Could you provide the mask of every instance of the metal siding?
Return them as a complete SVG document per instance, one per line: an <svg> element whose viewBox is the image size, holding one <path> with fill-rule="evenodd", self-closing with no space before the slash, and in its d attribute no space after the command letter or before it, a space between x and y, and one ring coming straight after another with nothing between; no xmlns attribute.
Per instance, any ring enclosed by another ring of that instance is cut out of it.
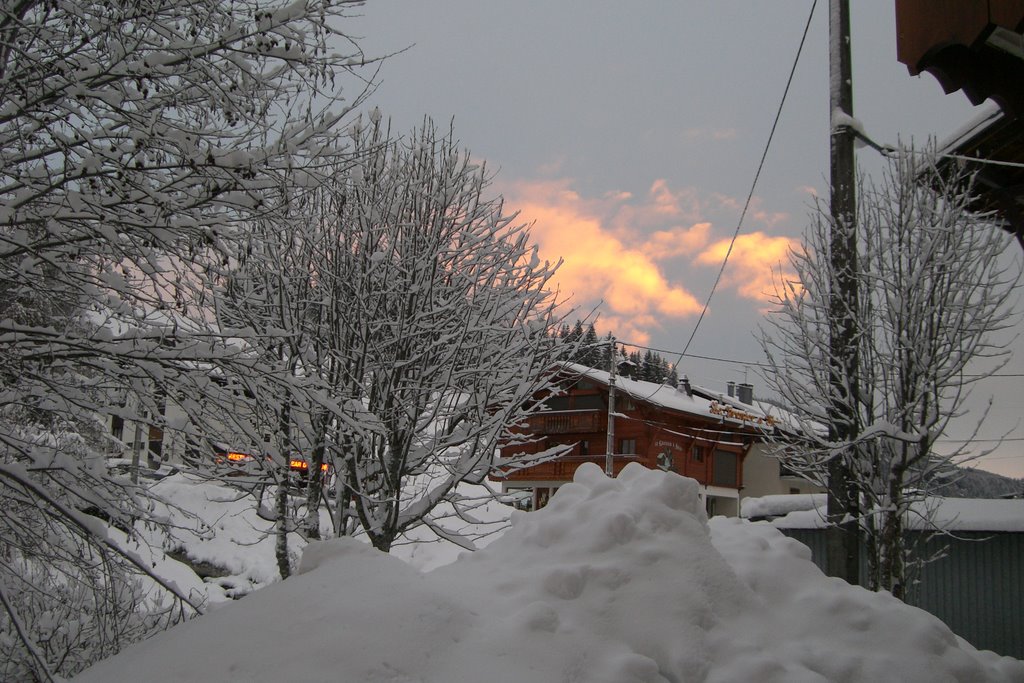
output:
<svg viewBox="0 0 1024 683"><path fill-rule="evenodd" d="M999 654L1024 659L1024 578L1024 533L959 533L957 538L940 536L929 540L916 555L928 557L944 546L949 546L945 556L925 565L919 572L917 582L908 587L907 603L925 610L942 620L958 635L979 649L989 649ZM784 534L807 545L811 550L814 563L824 571L826 556L825 534L823 529L780 529ZM866 558L861 554L862 576L866 576Z"/></svg>

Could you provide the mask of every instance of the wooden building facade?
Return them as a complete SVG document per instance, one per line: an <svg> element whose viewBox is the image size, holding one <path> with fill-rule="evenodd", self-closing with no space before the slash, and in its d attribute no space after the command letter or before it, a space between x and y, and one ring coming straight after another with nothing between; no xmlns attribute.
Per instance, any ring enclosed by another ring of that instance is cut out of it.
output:
<svg viewBox="0 0 1024 683"><path fill-rule="evenodd" d="M773 420L751 405L723 396L718 399L700 395L684 381L679 388L617 377L614 422L613 471L617 475L627 463L638 462L650 468L660 468L694 479L700 484L709 514L737 516L740 491L744 484L743 461L764 427L773 425ZM505 492L520 491L532 493L532 509L542 508L558 487L571 481L576 469L586 461L605 467L608 423L609 374L580 366L568 366L558 381L564 393L542 397L546 409L532 417L520 432L522 440L502 446L496 478ZM559 457L520 469L503 468L501 462L517 454L539 454L561 449Z"/></svg>

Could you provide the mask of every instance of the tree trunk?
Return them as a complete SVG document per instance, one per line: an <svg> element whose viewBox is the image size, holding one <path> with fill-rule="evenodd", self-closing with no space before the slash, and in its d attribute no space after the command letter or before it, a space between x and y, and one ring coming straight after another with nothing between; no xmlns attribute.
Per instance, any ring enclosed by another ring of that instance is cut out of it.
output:
<svg viewBox="0 0 1024 683"><path fill-rule="evenodd" d="M279 482L275 498L275 506L276 518L275 531L276 535L275 554L280 575L282 579L288 579L291 573L287 534L288 534L288 515L287 502L288 494L287 473L284 480Z"/></svg>
<svg viewBox="0 0 1024 683"><path fill-rule="evenodd" d="M323 474L322 467L325 460L326 426L328 421L325 415L323 415L317 433L317 444L313 450L309 462L306 498L306 515L303 524L303 528L306 538L313 540L321 539L319 515L323 489Z"/></svg>
<svg viewBox="0 0 1024 683"><path fill-rule="evenodd" d="M896 597L902 600L905 595L905 564L903 554L903 512L906 507L903 503L902 494L903 476L894 476L890 482L888 507L883 517L883 526L880 537L880 551L881 555L880 570L881 588L889 591Z"/></svg>

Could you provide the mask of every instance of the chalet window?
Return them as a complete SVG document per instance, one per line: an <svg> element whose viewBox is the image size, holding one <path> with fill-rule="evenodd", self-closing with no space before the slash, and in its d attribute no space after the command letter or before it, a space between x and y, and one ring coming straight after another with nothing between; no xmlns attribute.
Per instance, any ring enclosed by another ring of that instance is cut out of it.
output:
<svg viewBox="0 0 1024 683"><path fill-rule="evenodd" d="M585 440L579 441L580 454L586 456L584 455L589 455L589 441Z"/></svg>
<svg viewBox="0 0 1024 683"><path fill-rule="evenodd" d="M629 438L631 439L621 439L619 443L619 454L626 455L635 455L637 451L637 444L636 439Z"/></svg>
<svg viewBox="0 0 1024 683"><path fill-rule="evenodd" d="M569 409L569 397L567 396L548 397L544 402L549 409L557 411Z"/></svg>
<svg viewBox="0 0 1024 683"><path fill-rule="evenodd" d="M635 410L635 405L631 398L627 396L617 396L616 399L616 409L624 411Z"/></svg>
<svg viewBox="0 0 1024 683"><path fill-rule="evenodd" d="M124 420L121 416L113 415L111 421L111 435L118 440L123 440Z"/></svg>
<svg viewBox="0 0 1024 683"><path fill-rule="evenodd" d="M691 457L693 462L700 463L704 463L704 450L702 446L694 445L691 450Z"/></svg>
<svg viewBox="0 0 1024 683"><path fill-rule="evenodd" d="M601 396L597 395L579 395L575 397L575 408L581 410L599 410L604 408L604 402Z"/></svg>
<svg viewBox="0 0 1024 683"><path fill-rule="evenodd" d="M737 486L737 455L731 452L722 450L714 450L712 485L734 488Z"/></svg>

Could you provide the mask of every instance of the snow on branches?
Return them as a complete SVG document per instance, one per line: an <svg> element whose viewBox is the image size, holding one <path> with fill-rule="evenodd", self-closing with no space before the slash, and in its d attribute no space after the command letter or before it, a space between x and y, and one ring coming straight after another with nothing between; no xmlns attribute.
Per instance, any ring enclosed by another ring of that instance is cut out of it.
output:
<svg viewBox="0 0 1024 683"><path fill-rule="evenodd" d="M119 524L130 534L132 520L147 516L141 490L111 479L93 456L114 444L91 424L99 414L160 424L160 402L170 396L187 405L214 361L228 355L226 342L209 324L207 283L236 257L238 238L254 215L273 211L283 183L302 169L307 187L321 176L317 166L344 154L337 124L365 92L361 83L344 102L336 79L367 61L340 26L355 0L283 3L258 0L109 3L28 1L0 8L0 374L0 505L7 523L0 532L1 632L18 635L4 657L42 681L69 674L125 639L85 626L76 633L96 636L70 639L76 655L40 646L47 609L11 598L15 591L62 600L52 582L82 585L81 600L103 600L105 582L132 584L124 569L145 573L145 566L95 532L106 523ZM136 607L134 596L113 613L78 605L115 630ZM46 532L31 540L18 533L21 523Z"/></svg>
<svg viewBox="0 0 1024 683"><path fill-rule="evenodd" d="M933 446L953 419L962 415L971 384L997 369L1008 353L995 334L1012 324L1019 267L1005 252L1009 236L969 209L971 177L939 172L932 163L934 155L910 149L898 155L881 184L861 183L856 224L858 316L854 322L858 369L855 377L842 374L844 364L832 356L830 335L836 315L845 315L844 306L835 306L831 292L836 274L829 255L831 221L827 207L820 207L805 235L805 245L790 256L798 281L783 283L761 343L771 363L765 378L794 416L793 428L780 436L780 457L792 468L827 486L829 461L846 457L862 507L861 529L867 541L871 585L901 595L908 579L901 524L912 504L943 482L954 464L965 460L967 446L940 454ZM855 416L844 431L827 428L836 415ZM850 433L849 440L833 441L832 434ZM843 410L836 410L836 401L848 401Z"/></svg>

